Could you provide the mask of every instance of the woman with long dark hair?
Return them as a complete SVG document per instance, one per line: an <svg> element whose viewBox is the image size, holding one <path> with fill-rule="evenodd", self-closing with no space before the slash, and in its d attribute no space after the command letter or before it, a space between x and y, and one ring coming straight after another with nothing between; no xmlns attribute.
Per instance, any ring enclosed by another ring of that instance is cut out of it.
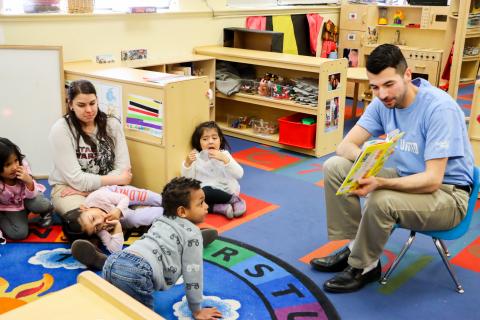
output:
<svg viewBox="0 0 480 320"><path fill-rule="evenodd" d="M108 115L99 109L96 91L92 83L86 80L77 80L70 84L67 95L68 101L68 112L54 124L50 132L49 139L52 149L54 161L54 168L49 178L49 183L53 187L51 197L57 213L62 215L70 210L77 208L84 202L87 194L105 185L125 185L130 183L132 176L130 169L130 160L124 133L119 119Z"/></svg>

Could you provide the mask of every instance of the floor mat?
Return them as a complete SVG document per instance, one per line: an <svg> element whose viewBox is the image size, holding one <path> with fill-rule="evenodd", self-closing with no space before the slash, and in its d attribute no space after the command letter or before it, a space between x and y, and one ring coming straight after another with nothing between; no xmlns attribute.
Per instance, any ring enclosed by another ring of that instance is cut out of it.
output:
<svg viewBox="0 0 480 320"><path fill-rule="evenodd" d="M204 256L205 305L217 307L224 315L224 319L293 319L305 317L309 319L339 319L337 312L328 299L314 283L294 268L283 261L249 245L221 237L205 249ZM0 248L0 258L2 262L2 277L0 277L0 314L35 300L46 294L62 289L75 283L77 275L86 268L73 258L67 244L57 243L11 243ZM186 301L183 283L180 281L170 290L155 293L155 311L167 319L191 319ZM17 272L20 265L22 272Z"/></svg>
<svg viewBox="0 0 480 320"><path fill-rule="evenodd" d="M294 268L283 261L247 244L222 237L206 248L204 253L205 267L205 288L204 292L207 304L218 308L223 314L225 319L339 319L337 312L328 299L314 283ZM176 285L172 290L158 293L156 297L156 311L168 319L174 319L188 315L184 293L183 286Z"/></svg>

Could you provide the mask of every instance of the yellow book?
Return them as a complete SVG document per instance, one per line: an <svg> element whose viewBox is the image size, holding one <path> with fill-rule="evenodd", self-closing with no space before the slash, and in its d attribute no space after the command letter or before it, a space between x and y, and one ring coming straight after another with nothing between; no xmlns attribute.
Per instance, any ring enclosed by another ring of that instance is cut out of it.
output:
<svg viewBox="0 0 480 320"><path fill-rule="evenodd" d="M397 129L387 134L386 140L377 140L367 141L362 148L362 152L357 158L344 181L335 194L340 195L347 194L357 189L359 185L358 181L363 178L374 176L382 169L385 163L394 150L397 143L404 134Z"/></svg>

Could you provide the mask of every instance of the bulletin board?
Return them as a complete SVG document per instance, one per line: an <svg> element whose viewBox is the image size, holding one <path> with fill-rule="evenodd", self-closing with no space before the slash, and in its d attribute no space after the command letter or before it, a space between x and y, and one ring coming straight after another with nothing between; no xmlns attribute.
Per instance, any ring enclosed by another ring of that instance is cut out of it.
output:
<svg viewBox="0 0 480 320"><path fill-rule="evenodd" d="M51 172L53 165L48 138L49 131L55 121L61 117L64 109L65 94L64 89L63 62L62 46L0 46L0 136L8 138L20 147L23 154L25 154L35 177L46 177Z"/></svg>

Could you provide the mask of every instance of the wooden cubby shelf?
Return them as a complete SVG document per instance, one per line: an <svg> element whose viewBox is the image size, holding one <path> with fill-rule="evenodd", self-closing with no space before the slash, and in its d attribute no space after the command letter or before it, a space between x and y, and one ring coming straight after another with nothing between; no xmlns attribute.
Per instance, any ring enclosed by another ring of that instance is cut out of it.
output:
<svg viewBox="0 0 480 320"><path fill-rule="evenodd" d="M292 79L305 78L314 79L318 84L318 101L316 106L308 106L289 100L278 99L253 94L237 93L230 96L217 92L215 104L215 120L226 134L232 136L314 156L320 157L335 151L336 147L343 137L345 100L348 59L328 59L280 53L215 46L196 47L194 53L212 57L219 61L249 64L255 69L257 79L261 78L267 73L272 73L284 78ZM305 114L305 118L315 118L314 130L307 131L303 129L312 129L312 125L303 125L299 122L288 123L288 130L281 126L278 134L258 134L251 128L240 129L231 127L231 119L242 117L261 119L276 124L280 118L289 117L298 113ZM329 76L335 74L341 79L337 88L333 90L328 87ZM286 139L286 132L295 139L306 134L305 141L296 142ZM309 141L308 136L315 141L312 147Z"/></svg>
<svg viewBox="0 0 480 320"><path fill-rule="evenodd" d="M269 98L263 97L259 95L253 95L241 93L237 93L231 96L227 96L221 93L217 92L216 95L217 98L225 99L235 101L239 101L247 103L256 104L261 106L298 112L315 115L317 114L317 107L310 107L298 104L289 100L280 100Z"/></svg>

